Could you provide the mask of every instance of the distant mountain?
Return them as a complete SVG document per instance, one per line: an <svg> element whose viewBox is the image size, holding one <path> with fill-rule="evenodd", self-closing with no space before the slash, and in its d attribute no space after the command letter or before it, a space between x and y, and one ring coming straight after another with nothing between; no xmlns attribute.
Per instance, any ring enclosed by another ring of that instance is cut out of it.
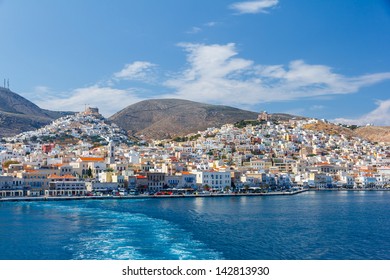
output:
<svg viewBox="0 0 390 280"><path fill-rule="evenodd" d="M227 123L234 123L243 120L252 120L257 119L259 113L239 109L227 106L213 105L186 100L176 99L152 99L139 102L129 106L109 118L109 119L121 127L128 131L130 135L138 136L143 135L147 138L152 139L161 139L176 136L180 136L204 130L209 127L219 127ZM293 117L294 116L283 114L274 115L276 119L284 119Z"/></svg>
<svg viewBox="0 0 390 280"><path fill-rule="evenodd" d="M6 88L0 87L0 137L12 136L24 131L34 130L35 129L50 123L53 120L65 115L72 114L74 112L58 112L42 109L28 100Z"/></svg>
<svg viewBox="0 0 390 280"><path fill-rule="evenodd" d="M130 136L143 136L148 139L160 139L181 136L191 133L196 133L210 127L219 127L227 123L235 123L244 120L253 120L257 118L259 112L254 112L243 110L228 106L214 105L178 99L152 99L139 102L129 106L110 117L109 120L126 130ZM75 114L75 112L59 112L42 109L33 103L8 89L0 87L0 138L4 137L13 136L26 131L31 131L44 126L61 117ZM357 136L373 142L383 142L390 143L390 127L378 127L374 126L362 127L353 130L335 125L331 124L323 125L312 125L310 129L323 131L332 134L336 133L341 134L341 133L351 137ZM270 114L270 120L286 120L294 118L303 119L305 117L299 117L287 114Z"/></svg>

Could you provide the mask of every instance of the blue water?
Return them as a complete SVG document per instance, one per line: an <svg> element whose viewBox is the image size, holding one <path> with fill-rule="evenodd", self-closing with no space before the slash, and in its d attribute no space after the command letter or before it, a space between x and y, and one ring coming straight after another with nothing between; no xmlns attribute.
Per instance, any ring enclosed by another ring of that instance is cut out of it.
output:
<svg viewBox="0 0 390 280"><path fill-rule="evenodd" d="M42 260L81 259L147 259L171 260L178 259L245 259L249 260L266 259L290 260L312 259L316 260L329 259L341 260L346 259L390 259L390 192L308 192L292 196L192 198L167 199L106 200L19 202L0 202L0 259L29 259Z"/></svg>

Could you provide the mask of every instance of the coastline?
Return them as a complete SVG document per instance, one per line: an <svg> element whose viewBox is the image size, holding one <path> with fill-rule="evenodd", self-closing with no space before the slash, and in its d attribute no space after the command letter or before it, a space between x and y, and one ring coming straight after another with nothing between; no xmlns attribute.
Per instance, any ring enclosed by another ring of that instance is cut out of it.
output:
<svg viewBox="0 0 390 280"><path fill-rule="evenodd" d="M384 192L390 191L390 189L376 189L369 188L365 189L306 189L288 192L288 191L281 192L257 193L233 193L199 194L167 195L137 195L115 196L110 195L106 196L73 196L53 197L49 196L45 197L29 197L25 196L21 197L0 197L0 202L37 201L53 201L76 200L91 200L124 199L167 199L191 198L206 197L204 198L213 197L228 197L251 196L273 196L294 195L310 191L329 192L327 191L348 192L359 192L386 191Z"/></svg>
<svg viewBox="0 0 390 280"><path fill-rule="evenodd" d="M390 188L370 188L352 189L342 189L330 188L328 189L310 189L310 191L340 191L351 192L349 191L356 192L373 191L390 191Z"/></svg>
<svg viewBox="0 0 390 280"><path fill-rule="evenodd" d="M308 191L310 191L306 189L289 192L281 192L259 193L231 193L227 194L223 193L213 194L196 194L174 195L137 195L115 196L79 196L57 197L6 197L0 198L0 202L7 202L30 201L52 201L75 200L86 200L90 199L95 200L118 199L144 199L148 198L155 199L166 199L164 198L173 199L186 198L209 197L227 197L250 196L273 196L290 195L294 195Z"/></svg>

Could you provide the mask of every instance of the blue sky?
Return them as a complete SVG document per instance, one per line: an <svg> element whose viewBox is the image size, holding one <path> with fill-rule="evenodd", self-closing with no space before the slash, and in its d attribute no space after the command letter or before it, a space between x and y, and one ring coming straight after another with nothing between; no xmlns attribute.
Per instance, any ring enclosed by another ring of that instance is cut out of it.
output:
<svg viewBox="0 0 390 280"><path fill-rule="evenodd" d="M0 70L1 86L4 78L10 78L10 88L45 109L81 111L85 105L96 106L107 117L133 103L150 98L179 98L208 103L226 105L257 111L281 112L358 124L373 123L377 125L390 125L390 0L260 0L256 1L200 0L121 0L110 1L70 0L65 1L39 0L0 0Z"/></svg>

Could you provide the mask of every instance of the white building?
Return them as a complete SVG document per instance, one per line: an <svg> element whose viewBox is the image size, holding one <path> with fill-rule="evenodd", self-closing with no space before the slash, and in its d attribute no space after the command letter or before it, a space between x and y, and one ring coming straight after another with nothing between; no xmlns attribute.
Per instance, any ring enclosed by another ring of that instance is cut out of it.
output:
<svg viewBox="0 0 390 280"><path fill-rule="evenodd" d="M128 153L124 155L129 158L129 163L136 164L140 163L140 155L139 153L132 150Z"/></svg>
<svg viewBox="0 0 390 280"><path fill-rule="evenodd" d="M80 177L84 177L88 176L89 170L91 171L93 177L96 178L98 177L98 174L106 170L106 164L104 160L104 158L98 157L81 157L76 160L76 162L71 162L70 164L73 168L73 169Z"/></svg>
<svg viewBox="0 0 390 280"><path fill-rule="evenodd" d="M47 177L50 181L49 186L49 190L46 190L45 193L46 195L55 196L70 196L85 195L86 193L86 186L84 181L78 181L77 178L71 175L65 175L61 176L55 175L51 175Z"/></svg>
<svg viewBox="0 0 390 280"><path fill-rule="evenodd" d="M22 180L21 178L17 178L10 176L0 176L0 197L6 197L23 196L23 187Z"/></svg>
<svg viewBox="0 0 390 280"><path fill-rule="evenodd" d="M113 182L86 182L86 187L88 192L92 192L99 193L109 194L118 192L118 184Z"/></svg>
<svg viewBox="0 0 390 280"><path fill-rule="evenodd" d="M182 172L181 174L173 175L167 175L165 179L166 185L170 188L191 188L195 189L196 187L196 175L188 172Z"/></svg>
<svg viewBox="0 0 390 280"><path fill-rule="evenodd" d="M147 172L147 178L148 190L151 192L158 192L162 190L165 184L165 179L166 175L165 173L157 172Z"/></svg>
<svg viewBox="0 0 390 280"><path fill-rule="evenodd" d="M192 173L196 175L196 183L202 186L206 185L213 189L223 190L226 187L230 187L231 185L231 175L230 171L217 171L209 170L207 171L195 171Z"/></svg>

